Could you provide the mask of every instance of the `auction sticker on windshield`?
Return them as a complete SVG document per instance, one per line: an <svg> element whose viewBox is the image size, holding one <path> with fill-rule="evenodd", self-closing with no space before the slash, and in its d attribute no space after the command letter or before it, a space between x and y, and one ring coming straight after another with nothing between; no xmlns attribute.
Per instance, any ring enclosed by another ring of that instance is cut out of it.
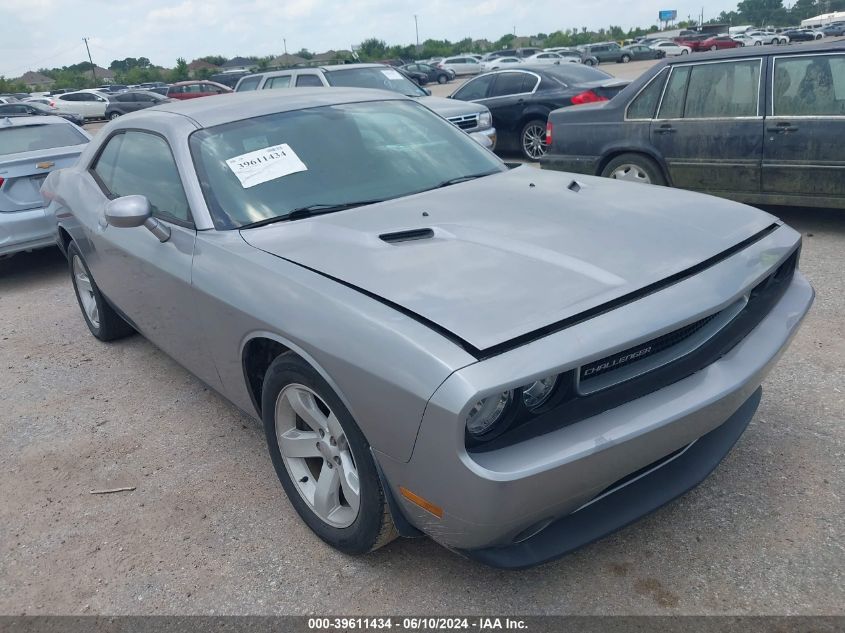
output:
<svg viewBox="0 0 845 633"><path fill-rule="evenodd" d="M402 75L398 71L391 69L386 69L381 71L384 76L391 80L402 80Z"/></svg>
<svg viewBox="0 0 845 633"><path fill-rule="evenodd" d="M246 153L226 160L226 164L239 180L243 188L248 188L295 173L307 171L307 167L288 144L281 144Z"/></svg>

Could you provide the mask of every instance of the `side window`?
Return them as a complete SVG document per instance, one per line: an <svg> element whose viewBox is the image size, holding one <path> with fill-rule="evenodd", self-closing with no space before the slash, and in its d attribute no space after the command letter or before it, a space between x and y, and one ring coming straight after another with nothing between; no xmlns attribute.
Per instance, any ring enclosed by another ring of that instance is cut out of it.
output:
<svg viewBox="0 0 845 633"><path fill-rule="evenodd" d="M133 102L136 100L134 95L130 93L126 93L124 94L118 95L114 98L119 102Z"/></svg>
<svg viewBox="0 0 845 633"><path fill-rule="evenodd" d="M518 94L524 92L523 85L525 82L525 78L531 76L520 72L506 72L497 74L492 88L489 94L490 97L498 97Z"/></svg>
<svg viewBox="0 0 845 633"><path fill-rule="evenodd" d="M469 81L454 94L453 98L461 100L468 101L486 98L488 90L495 76L493 75L483 75L474 80Z"/></svg>
<svg viewBox="0 0 845 633"><path fill-rule="evenodd" d="M307 74L309 75L300 75L297 77L296 84L297 87L322 87L322 83L319 77L316 75Z"/></svg>
<svg viewBox="0 0 845 633"><path fill-rule="evenodd" d="M238 91L251 91L256 90L261 79L261 75L258 76L250 77L243 79L240 83L237 88Z"/></svg>
<svg viewBox="0 0 845 633"><path fill-rule="evenodd" d="M128 131L110 138L93 168L107 190L115 197L138 194L147 196L155 216L189 222L190 218L186 196L170 148L164 139L155 135L142 132Z"/></svg>
<svg viewBox="0 0 845 633"><path fill-rule="evenodd" d="M649 84L639 93L629 105L626 113L627 119L632 120L654 119L655 112L668 74L668 70L664 70L651 80Z"/></svg>
<svg viewBox="0 0 845 633"><path fill-rule="evenodd" d="M285 76L279 76L270 78L265 82L264 89L283 88L287 88L290 87L291 76L287 75Z"/></svg>
<svg viewBox="0 0 845 633"><path fill-rule="evenodd" d="M734 62L703 64L693 66L689 82L683 118L724 118L757 116L759 91L760 59L752 59Z"/></svg>
<svg viewBox="0 0 845 633"><path fill-rule="evenodd" d="M672 69L658 114L659 119L681 118L683 115L683 105L687 82L690 72L690 66L677 66Z"/></svg>
<svg viewBox="0 0 845 633"><path fill-rule="evenodd" d="M821 56L806 56L787 58L776 58L775 63L773 92L773 116L845 116L845 55L823 55Z"/></svg>

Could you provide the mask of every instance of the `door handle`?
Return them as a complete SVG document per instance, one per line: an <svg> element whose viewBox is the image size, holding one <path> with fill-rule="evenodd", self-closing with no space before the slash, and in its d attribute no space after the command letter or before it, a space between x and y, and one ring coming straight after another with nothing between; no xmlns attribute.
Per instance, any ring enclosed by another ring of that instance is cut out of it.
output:
<svg viewBox="0 0 845 633"><path fill-rule="evenodd" d="M767 131L775 133L783 134L797 131L798 127L789 123L783 122L778 124L775 126L771 126L767 128Z"/></svg>
<svg viewBox="0 0 845 633"><path fill-rule="evenodd" d="M655 130L655 133L659 134L663 134L676 133L676 130L670 125L662 125Z"/></svg>

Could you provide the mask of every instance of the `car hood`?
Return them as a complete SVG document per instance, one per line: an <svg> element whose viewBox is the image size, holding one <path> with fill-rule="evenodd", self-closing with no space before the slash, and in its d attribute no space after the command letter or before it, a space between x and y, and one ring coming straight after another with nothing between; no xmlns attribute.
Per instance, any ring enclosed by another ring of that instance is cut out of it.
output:
<svg viewBox="0 0 845 633"><path fill-rule="evenodd" d="M417 97L416 99L421 103L441 116L445 118L479 113L487 110L488 108L482 104L474 103L434 96Z"/></svg>
<svg viewBox="0 0 845 633"><path fill-rule="evenodd" d="M478 350L485 350L563 320L681 272L732 247L774 223L773 217L750 207L717 198L667 188L521 167L501 174L351 210L241 231L244 240L254 247L306 267L381 298L439 326ZM419 239L392 242L391 233L431 229ZM580 187L568 187L576 179Z"/></svg>

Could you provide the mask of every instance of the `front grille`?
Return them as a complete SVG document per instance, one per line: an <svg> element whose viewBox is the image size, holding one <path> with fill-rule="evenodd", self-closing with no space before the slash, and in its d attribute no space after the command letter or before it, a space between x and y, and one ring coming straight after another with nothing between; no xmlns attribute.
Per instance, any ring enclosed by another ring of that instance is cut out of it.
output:
<svg viewBox="0 0 845 633"><path fill-rule="evenodd" d="M466 448L470 452L485 452L495 450L539 436L597 415L675 383L701 370L717 361L739 343L766 317L788 288L796 268L799 252L797 248L780 266L752 289L742 309L725 315L727 323L721 326L703 343L670 361L630 377L625 377L605 388L587 393L579 391L579 370L573 369L561 375L555 393L550 397L548 408L539 414L521 412L510 429L495 440ZM652 340L667 347L679 343L682 339L671 342L673 336L689 338L709 324L704 319ZM728 308L708 317L711 321L732 308ZM618 358L625 355L620 353L607 358ZM635 351L643 349L643 345L631 348Z"/></svg>
<svg viewBox="0 0 845 633"><path fill-rule="evenodd" d="M448 120L462 130L472 129L478 126L478 114L471 114L469 115L465 115L453 117L449 117Z"/></svg>
<svg viewBox="0 0 845 633"><path fill-rule="evenodd" d="M582 383L589 383L590 380L646 359L660 352L671 348L686 340L701 330L722 313L717 312L695 322L649 341L582 366L580 370L580 379Z"/></svg>

